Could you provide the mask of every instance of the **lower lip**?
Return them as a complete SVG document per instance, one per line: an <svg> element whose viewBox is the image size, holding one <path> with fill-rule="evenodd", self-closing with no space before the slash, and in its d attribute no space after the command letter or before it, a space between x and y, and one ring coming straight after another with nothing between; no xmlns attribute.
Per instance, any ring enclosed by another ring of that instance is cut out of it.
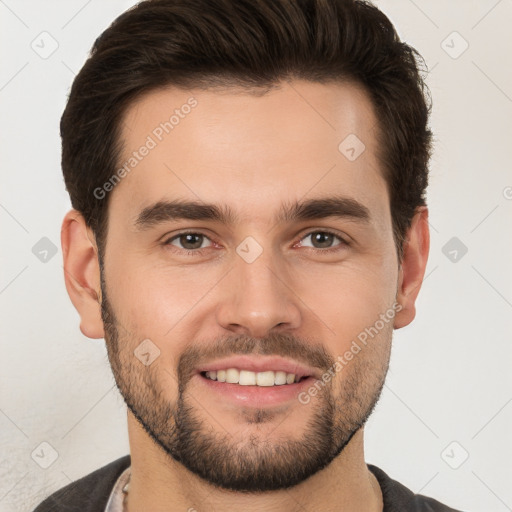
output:
<svg viewBox="0 0 512 512"><path fill-rule="evenodd" d="M242 385L217 381L209 379L201 374L197 374L199 379L209 390L218 394L225 398L241 405L254 406L254 407L280 405L288 401L297 400L298 394L312 385L315 380L313 377L308 377L296 383L270 386Z"/></svg>

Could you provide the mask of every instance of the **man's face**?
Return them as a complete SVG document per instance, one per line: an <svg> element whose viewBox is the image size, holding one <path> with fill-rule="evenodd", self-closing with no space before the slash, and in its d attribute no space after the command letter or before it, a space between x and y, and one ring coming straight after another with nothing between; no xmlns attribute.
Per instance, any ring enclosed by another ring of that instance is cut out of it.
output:
<svg viewBox="0 0 512 512"><path fill-rule="evenodd" d="M380 395L388 367L393 322L388 313L394 310L399 268L393 237L387 188L376 154L376 119L368 97L355 85L325 85L294 81L259 97L240 90L162 90L146 95L129 108L123 121L124 148L119 168L137 152L121 182L113 190L109 206L109 226L102 272L103 316L108 353L117 384L131 412L163 450L199 476L223 488L263 491L293 486L320 470L335 458L366 421ZM202 209L166 204L196 202ZM177 108L178 112L170 125L163 125ZM324 199L303 209L296 205Z"/></svg>

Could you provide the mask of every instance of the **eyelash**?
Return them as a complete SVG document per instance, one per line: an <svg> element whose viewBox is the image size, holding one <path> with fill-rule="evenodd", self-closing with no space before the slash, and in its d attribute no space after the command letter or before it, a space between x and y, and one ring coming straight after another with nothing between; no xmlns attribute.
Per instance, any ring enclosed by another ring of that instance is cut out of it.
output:
<svg viewBox="0 0 512 512"><path fill-rule="evenodd" d="M309 247L309 249L313 249L328 254L336 252L342 249L342 248L350 245L346 240L336 233L327 229L323 229L321 230L317 229L308 232L302 236L300 241L313 234L318 233L331 235L338 239L341 243L331 248L322 249L320 248ZM213 242L208 236L200 232L192 230L188 230L179 233L164 241L162 245L172 247L180 252L185 252L185 255L192 256L197 256L202 255L203 251L210 248L194 249L181 249L171 245L171 242L185 235L190 234L201 235Z"/></svg>

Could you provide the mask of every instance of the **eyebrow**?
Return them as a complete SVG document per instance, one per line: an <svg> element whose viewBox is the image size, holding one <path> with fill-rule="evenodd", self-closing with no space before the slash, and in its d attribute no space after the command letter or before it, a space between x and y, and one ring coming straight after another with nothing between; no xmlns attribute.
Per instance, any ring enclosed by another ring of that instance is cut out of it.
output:
<svg viewBox="0 0 512 512"><path fill-rule="evenodd" d="M147 230L165 222L180 220L198 220L216 222L231 226L237 223L239 217L229 206L178 199L170 201L159 201L143 209L136 218L135 225L139 231ZM332 196L328 197L312 199L304 201L297 201L282 205L274 221L276 223L312 220L318 220L326 218L338 218L347 219L364 223L369 223L371 218L369 209L355 199L341 196Z"/></svg>

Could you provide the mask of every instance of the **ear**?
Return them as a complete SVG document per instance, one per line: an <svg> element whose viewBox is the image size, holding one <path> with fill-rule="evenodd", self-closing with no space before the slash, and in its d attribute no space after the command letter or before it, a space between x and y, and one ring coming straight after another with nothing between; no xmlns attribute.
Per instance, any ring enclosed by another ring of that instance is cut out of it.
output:
<svg viewBox="0 0 512 512"><path fill-rule="evenodd" d="M417 208L410 227L407 232L406 239L404 243L404 253L399 272L397 295L397 302L403 307L400 311L396 313L394 327L396 329L403 327L411 323L414 318L416 313L415 302L421 287L425 272L428 257L430 242L430 238L428 220L428 208L425 206Z"/></svg>
<svg viewBox="0 0 512 512"><path fill-rule="evenodd" d="M66 214L61 229L61 238L65 283L68 294L81 319L80 330L87 337L97 339L104 337L103 323L101 316L101 292L98 253L94 235L91 229L87 227L84 218L78 211L73 209Z"/></svg>

